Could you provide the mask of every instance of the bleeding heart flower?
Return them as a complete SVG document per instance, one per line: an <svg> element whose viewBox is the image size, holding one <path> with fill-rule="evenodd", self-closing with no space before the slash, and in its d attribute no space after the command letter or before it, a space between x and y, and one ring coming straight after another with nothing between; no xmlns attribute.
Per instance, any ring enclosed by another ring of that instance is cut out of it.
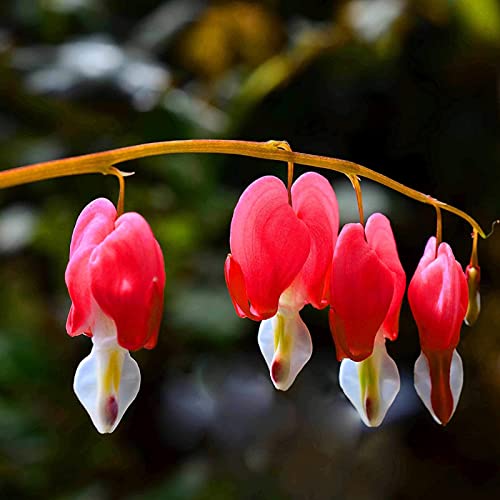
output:
<svg viewBox="0 0 500 500"><path fill-rule="evenodd" d="M140 386L140 373L136 362L130 357L129 350L136 350L143 347L150 349L156 345L163 307L163 296L165 281L164 261L161 250L144 218L136 213L127 213L117 218L116 209L109 200L101 198L90 203L81 213L76 223L70 247L70 256L65 277L72 304L67 321L67 332L72 336L84 333L93 339L92 353L80 363L75 375L74 390L99 432L104 433L112 432L137 394Z"/></svg>
<svg viewBox="0 0 500 500"><path fill-rule="evenodd" d="M377 212L369 218L364 229L361 224L347 224L340 233L334 253L331 283L331 305L329 317L332 334L335 342L338 359L342 361L339 377L341 387L360 415L364 423L369 426L379 426L399 391L400 381L396 364L387 354L384 337L394 341L398 333L399 314L406 284L406 277L398 256L395 240L388 219Z"/></svg>
<svg viewBox="0 0 500 500"><path fill-rule="evenodd" d="M409 286L408 293L409 303L418 327L422 352L415 365L415 387L418 394L436 421L445 426L455 411L460 395L463 383L463 364L455 348L459 342L460 328L467 312L468 300L467 280L460 265L456 260L449 245L442 242L436 249L436 238L431 237L426 245L424 253Z"/></svg>
<svg viewBox="0 0 500 500"><path fill-rule="evenodd" d="M324 177L315 173L305 173L293 184L291 192L292 205L289 204L288 194L284 184L277 177L267 176L259 179L250 185L241 196L235 209L231 224L230 241L231 252L228 256L225 265L226 282L236 311L239 316L262 322L259 329L258 341L263 355L269 367L272 380L277 389L287 390L312 354L312 344L309 332L298 313L307 303L321 309L329 303L331 265L339 224L337 201L332 187Z"/></svg>

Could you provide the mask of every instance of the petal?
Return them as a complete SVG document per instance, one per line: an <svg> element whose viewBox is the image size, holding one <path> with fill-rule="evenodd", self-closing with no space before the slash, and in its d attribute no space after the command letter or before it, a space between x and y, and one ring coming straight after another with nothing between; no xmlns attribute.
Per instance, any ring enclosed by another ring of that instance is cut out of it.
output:
<svg viewBox="0 0 500 500"><path fill-rule="evenodd" d="M149 305L150 315L148 325L148 329L150 333L148 339L144 344L144 348L148 349L152 349L156 346L163 313L165 278L162 283L160 280L153 279L150 290L151 301ZM158 244L157 251L160 253L159 258L161 258L163 263L163 256L160 248ZM121 339L120 332L118 332L118 342ZM122 329L123 335L126 336L124 328ZM124 343L128 343L125 340Z"/></svg>
<svg viewBox="0 0 500 500"><path fill-rule="evenodd" d="M416 269L425 269L436 257L437 252L436 245L437 242L435 237L433 236L428 240L424 249L424 253Z"/></svg>
<svg viewBox="0 0 500 500"><path fill-rule="evenodd" d="M381 330L380 339L376 341L372 355L360 362L355 362L349 359L344 359L341 364L339 376L339 382L342 389L357 411L365 425L372 427L376 427L380 425L398 393L400 388L400 378L396 364L387 353Z"/></svg>
<svg viewBox="0 0 500 500"><path fill-rule="evenodd" d="M73 256L68 265L65 274L65 279L70 297L72 301L66 324L67 333L72 336L78 335L91 330L92 322L92 297L90 287L89 260L94 248L89 247L83 249Z"/></svg>
<svg viewBox="0 0 500 500"><path fill-rule="evenodd" d="M88 413L98 432L103 433L111 433L117 426L126 410L135 398L139 390L141 377L137 363L133 360L128 352L116 345L114 349L103 348L95 343L90 354L80 363L75 374L74 385L74 392Z"/></svg>
<svg viewBox="0 0 500 500"><path fill-rule="evenodd" d="M233 305L238 316L242 318L248 317L253 320L259 321L266 318L253 314L246 291L244 277L240 266L230 254L226 258L224 269L226 283Z"/></svg>
<svg viewBox="0 0 500 500"><path fill-rule="evenodd" d="M135 213L126 213L117 220L115 229L94 251L90 260L91 286L92 293L98 305L116 323L118 343L127 350L134 350L144 347L153 348L160 324L163 307L163 295L165 280L163 256L160 248L144 218Z"/></svg>
<svg viewBox="0 0 500 500"><path fill-rule="evenodd" d="M434 370L432 374L427 356L422 352L416 362L414 372L414 383L416 391L422 401L437 423L442 425L446 425L453 415L456 409L463 385L463 364L461 358L456 350L452 351L451 356L448 356L448 370Z"/></svg>
<svg viewBox="0 0 500 500"><path fill-rule="evenodd" d="M75 252L84 247L93 247L102 242L107 235L113 231L116 218L116 210L113 204L108 200L104 198L99 198L88 204L83 210L79 216L75 225L70 246L70 261Z"/></svg>
<svg viewBox="0 0 500 500"><path fill-rule="evenodd" d="M399 316L402 302L406 286L406 276L400 261L397 250L396 244L389 220L383 214L375 213L369 217L365 229L366 238L370 246L376 253L380 259L388 268L392 272L394 286L393 291L392 301L382 326L385 336L391 340L396 340L399 328Z"/></svg>
<svg viewBox="0 0 500 500"><path fill-rule="evenodd" d="M312 343L310 333L298 313L283 315L278 312L273 318L262 321L259 328L258 339L259 346L269 368L272 381L276 388L283 391L288 390L303 367L312 356Z"/></svg>
<svg viewBox="0 0 500 500"><path fill-rule="evenodd" d="M375 251L371 249L364 237L364 232L362 224L347 224L342 230L338 238L334 254L331 284L331 296L330 325L337 349L337 356L340 361L345 354L354 361L361 361L369 356L372 352L375 337L388 311L393 295L393 277L387 266L381 262Z"/></svg>
<svg viewBox="0 0 500 500"><path fill-rule="evenodd" d="M339 227L339 214L337 200L333 189L328 181L322 176L316 173L308 172L298 178L292 187L292 194L293 208L298 218L304 222L308 228L311 239L311 247L309 255L297 279L304 291L298 293L306 297L306 302L319 309L327 306L329 301L331 264Z"/></svg>
<svg viewBox="0 0 500 500"><path fill-rule="evenodd" d="M90 285L89 261L93 251L113 230L116 216L116 211L112 203L108 200L100 198L87 205L81 213L76 223L70 247L70 257L65 275L65 279L72 302L66 325L67 331L72 336L90 331L92 324L92 301Z"/></svg>
<svg viewBox="0 0 500 500"><path fill-rule="evenodd" d="M232 256L239 265L244 278L245 287L248 299L257 316L269 318L276 313L280 295L292 282L306 261L310 247L309 231L304 223L299 220L288 203L288 196L284 184L276 177L266 176L252 183L241 196L235 209L231 225L230 243Z"/></svg>
<svg viewBox="0 0 500 500"><path fill-rule="evenodd" d="M432 250L436 240L432 237L427 244L425 252L409 285L408 294L409 303L418 327L422 351L433 351L454 349L458 343L461 325L467 311L468 297L466 278L460 266L456 261L450 247L445 243L440 244L436 256Z"/></svg>

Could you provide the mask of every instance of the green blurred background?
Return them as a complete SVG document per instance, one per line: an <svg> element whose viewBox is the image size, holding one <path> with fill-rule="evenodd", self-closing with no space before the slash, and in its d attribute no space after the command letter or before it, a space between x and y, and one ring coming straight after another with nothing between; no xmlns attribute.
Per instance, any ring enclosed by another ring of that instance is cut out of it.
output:
<svg viewBox="0 0 500 500"><path fill-rule="evenodd" d="M371 499L498 498L500 494L500 299L499 234L480 244L483 310L474 328L463 328L459 350L464 362L465 384L457 412L446 429L436 425L416 396L412 383L413 364L419 353L417 332L406 301L403 306L399 340L388 347L402 375L402 390L380 429L364 428L337 385L338 366L324 311L303 310L316 347L312 358L288 393L274 391L256 342L257 323L235 317L222 276L232 209L245 186L263 174L287 175L285 165L258 160L206 155L180 155L139 160L121 166L137 173L127 181L126 207L146 216L163 248L167 267L166 308L157 349L134 353L143 373L142 390L113 435L99 436L72 391L73 371L92 346L87 337L69 338L64 331L69 302L63 279L72 227L80 210L99 195L117 200L117 180L96 175L47 181L0 191L0 495L1 499ZM158 140L198 138L287 139L295 150L353 160L469 212L486 227L500 214L500 152L498 144L500 99L500 3L495 0L196 1L7 0L0 3L0 168ZM436 224L433 210L364 180L366 212L383 211L391 218L403 263L409 279ZM464 266L470 254L470 228L461 220L445 214L443 234ZM356 220L354 194L340 174L325 173L337 190L343 222Z"/></svg>

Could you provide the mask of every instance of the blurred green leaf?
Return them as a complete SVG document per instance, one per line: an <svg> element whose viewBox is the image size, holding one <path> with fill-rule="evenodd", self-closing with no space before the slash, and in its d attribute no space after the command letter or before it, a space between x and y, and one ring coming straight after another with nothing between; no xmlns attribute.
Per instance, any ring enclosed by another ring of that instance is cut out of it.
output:
<svg viewBox="0 0 500 500"><path fill-rule="evenodd" d="M455 0L457 11L464 26L477 38L492 43L500 43L500 3L496 0Z"/></svg>
<svg viewBox="0 0 500 500"><path fill-rule="evenodd" d="M195 341L212 342L225 344L229 341L239 338L246 330L247 325L235 314L228 292L225 288L204 287L200 286L195 288L178 289L172 297L171 310L171 317L172 327L186 333L182 337L189 341Z"/></svg>

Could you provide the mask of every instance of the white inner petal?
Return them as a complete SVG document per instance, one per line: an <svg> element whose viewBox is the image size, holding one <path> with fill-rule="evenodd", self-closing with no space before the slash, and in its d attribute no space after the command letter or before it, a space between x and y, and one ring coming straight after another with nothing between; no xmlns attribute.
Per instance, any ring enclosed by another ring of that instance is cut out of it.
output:
<svg viewBox="0 0 500 500"><path fill-rule="evenodd" d="M258 335L258 344L269 368L272 381L277 389L286 390L291 386L298 374L310 358L312 354L312 341L309 331L297 312L284 311L284 315L280 309L274 317L261 322Z"/></svg>
<svg viewBox="0 0 500 500"><path fill-rule="evenodd" d="M431 400L431 381L428 361L426 355L421 353L415 364L414 371L414 385L417 393L420 398L437 423L443 424L433 411ZM456 409L460 396L463 384L463 364L460 356L455 349L453 352L450 370L450 385L453 401L453 410L450 416L450 420Z"/></svg>
<svg viewBox="0 0 500 500"><path fill-rule="evenodd" d="M342 389L358 412L364 424L370 427L375 427L380 425L398 393L400 388L400 378L396 364L387 353L383 336L379 331L372 355L368 358L360 362L356 362L349 359L344 359L341 364L339 376L339 382Z"/></svg>
<svg viewBox="0 0 500 500"><path fill-rule="evenodd" d="M137 363L133 360L128 351L119 346L116 339L116 328L114 322L99 310L93 330L93 347L90 354L78 366L75 375L73 388L78 398L88 413L97 430L101 433L110 433L116 428L126 410L135 398L139 390L141 377Z"/></svg>

